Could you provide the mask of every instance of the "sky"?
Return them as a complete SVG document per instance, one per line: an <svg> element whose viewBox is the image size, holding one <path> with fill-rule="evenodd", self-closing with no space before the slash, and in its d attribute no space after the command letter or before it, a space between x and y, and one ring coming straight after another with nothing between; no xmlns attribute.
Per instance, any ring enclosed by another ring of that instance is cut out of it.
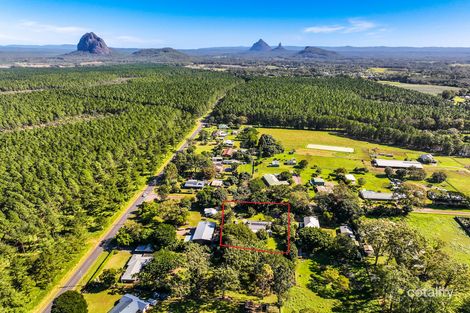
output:
<svg viewBox="0 0 470 313"><path fill-rule="evenodd" d="M189 48L237 46L249 46L261 37L272 46L280 42L284 45L301 46L408 46L470 47L470 1L436 0L320 0L271 1L259 0L200 0L160 1L136 0L132 1L116 0L93 1L87 0L74 1L32 0L0 0L0 45L17 44L75 44L85 32L93 31L111 47L156 48L160 47Z"/></svg>

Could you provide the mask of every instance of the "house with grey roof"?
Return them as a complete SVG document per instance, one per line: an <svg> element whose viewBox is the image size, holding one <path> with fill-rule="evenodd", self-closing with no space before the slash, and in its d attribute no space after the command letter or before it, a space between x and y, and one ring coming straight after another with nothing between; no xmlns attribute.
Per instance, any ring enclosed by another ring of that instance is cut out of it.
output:
<svg viewBox="0 0 470 313"><path fill-rule="evenodd" d="M325 184L325 183L324 179L323 179L319 177L315 177L310 180L312 181L310 181L313 186L324 186Z"/></svg>
<svg viewBox="0 0 470 313"><path fill-rule="evenodd" d="M418 161L424 164L426 164L437 163L437 162L434 158L432 154L424 154L419 156Z"/></svg>
<svg viewBox="0 0 470 313"><path fill-rule="evenodd" d="M256 233L260 230L266 230L270 227L272 223L271 222L259 221L251 221L249 220L245 223L247 227L255 233Z"/></svg>
<svg viewBox="0 0 470 313"><path fill-rule="evenodd" d="M351 228L347 225L341 225L339 229L339 233L343 235L349 236L350 238L355 239L354 233L353 232Z"/></svg>
<svg viewBox="0 0 470 313"><path fill-rule="evenodd" d="M131 294L126 294L121 297L121 298L117 304L108 312L111 313L144 313L149 309L150 305L150 303L139 298Z"/></svg>
<svg viewBox="0 0 470 313"><path fill-rule="evenodd" d="M303 219L304 227L307 227L320 228L320 224L318 218L315 216L305 216Z"/></svg>
<svg viewBox="0 0 470 313"><path fill-rule="evenodd" d="M148 253L146 254L153 253L154 251L152 244L147 244L145 245L140 245L135 248L134 253L138 253L143 254Z"/></svg>
<svg viewBox="0 0 470 313"><path fill-rule="evenodd" d="M200 222L199 222L191 238L192 241L202 243L207 243L212 241L212 238L214 234L216 226L216 222L202 221Z"/></svg>
<svg viewBox="0 0 470 313"><path fill-rule="evenodd" d="M287 181L281 181L275 176L277 175L270 174L266 174L262 177L264 181L268 186L290 185L289 184Z"/></svg>
<svg viewBox="0 0 470 313"><path fill-rule="evenodd" d="M187 180L184 185L184 188L192 188L201 189L205 186L205 182L204 181L194 180Z"/></svg>
<svg viewBox="0 0 470 313"><path fill-rule="evenodd" d="M360 195L364 200L381 201L392 201L397 199L397 197L392 193L377 192L364 189L360 191Z"/></svg>
<svg viewBox="0 0 470 313"><path fill-rule="evenodd" d="M151 255L134 254L127 263L126 269L122 275L120 280L124 283L133 283L137 281L137 277L136 276L142 269L145 265L153 259L153 256Z"/></svg>

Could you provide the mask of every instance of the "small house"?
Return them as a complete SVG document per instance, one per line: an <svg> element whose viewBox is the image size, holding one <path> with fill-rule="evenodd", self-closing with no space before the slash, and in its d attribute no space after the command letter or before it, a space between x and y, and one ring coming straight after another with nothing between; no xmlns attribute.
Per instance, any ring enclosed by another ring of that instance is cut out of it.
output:
<svg viewBox="0 0 470 313"><path fill-rule="evenodd" d="M418 161L424 164L426 164L437 163L437 162L432 155L433 154L424 154L420 156L419 155Z"/></svg>
<svg viewBox="0 0 470 313"><path fill-rule="evenodd" d="M309 228L307 227L320 228L320 224L318 218L315 216L307 216L303 218L304 223L304 227Z"/></svg>
<svg viewBox="0 0 470 313"><path fill-rule="evenodd" d="M345 177L345 181L349 183L354 184L356 183L356 179L354 175L352 174L346 174Z"/></svg>
<svg viewBox="0 0 470 313"><path fill-rule="evenodd" d="M222 187L223 185L223 181L221 180L214 179L210 184L210 186L215 187Z"/></svg>
<svg viewBox="0 0 470 313"><path fill-rule="evenodd" d="M323 186L325 185L325 181L322 178L316 177L311 180L311 184L314 186Z"/></svg>
<svg viewBox="0 0 470 313"><path fill-rule="evenodd" d="M187 180L185 184L184 183L184 188L186 188L191 189L189 188L201 189L205 186L205 182L204 181L194 180Z"/></svg>
<svg viewBox="0 0 470 313"><path fill-rule="evenodd" d="M294 158L288 160L284 163L287 165L296 165L297 163L296 159Z"/></svg>
<svg viewBox="0 0 470 313"><path fill-rule="evenodd" d="M271 174L266 174L262 177L267 186L275 186L284 185L288 185L290 184L286 181L280 181L275 175Z"/></svg>
<svg viewBox="0 0 470 313"><path fill-rule="evenodd" d="M227 147L233 147L234 145L234 141L232 140L224 140L223 145Z"/></svg>
<svg viewBox="0 0 470 313"><path fill-rule="evenodd" d="M111 313L144 313L149 309L150 305L150 303L139 298L131 294L126 294L121 297L121 298L117 304L108 312Z"/></svg>
<svg viewBox="0 0 470 313"><path fill-rule="evenodd" d="M354 233L353 232L351 228L347 225L341 225L339 229L339 233L343 235L345 235L353 239L355 239Z"/></svg>
<svg viewBox="0 0 470 313"><path fill-rule="evenodd" d="M247 220L246 225L249 229L255 233L256 233L260 230L265 230L265 231L271 226L271 222L259 221L248 221Z"/></svg>
<svg viewBox="0 0 470 313"><path fill-rule="evenodd" d="M217 214L218 211L214 208L205 208L204 211L204 215L207 217L212 217Z"/></svg>
<svg viewBox="0 0 470 313"><path fill-rule="evenodd" d="M221 156L214 156L216 157L212 157L212 161L215 162L221 162L223 161L223 157Z"/></svg>
<svg viewBox="0 0 470 313"><path fill-rule="evenodd" d="M226 124L219 124L218 127L218 129L229 129L229 126Z"/></svg>
<svg viewBox="0 0 470 313"><path fill-rule="evenodd" d="M386 193L371 191L363 189L363 190L360 191L360 195L364 200L379 201L391 201L396 199L393 193Z"/></svg>
<svg viewBox="0 0 470 313"><path fill-rule="evenodd" d="M235 151L233 150L235 149L229 148L225 148L227 149L223 149L222 154L223 157L232 157Z"/></svg>
<svg viewBox="0 0 470 313"><path fill-rule="evenodd" d="M272 167L278 167L280 166L280 162L277 160L273 160L270 164L269 166Z"/></svg>
<svg viewBox="0 0 470 313"><path fill-rule="evenodd" d="M126 269L122 275L120 280L124 283L133 283L137 281L137 277L136 276L142 269L145 265L153 259L153 256L151 255L134 254L127 263L127 265Z"/></svg>
<svg viewBox="0 0 470 313"><path fill-rule="evenodd" d="M216 223L207 221L203 221L199 222L191 238L192 241L200 243L210 243L212 240L213 235L215 231L216 225Z"/></svg>

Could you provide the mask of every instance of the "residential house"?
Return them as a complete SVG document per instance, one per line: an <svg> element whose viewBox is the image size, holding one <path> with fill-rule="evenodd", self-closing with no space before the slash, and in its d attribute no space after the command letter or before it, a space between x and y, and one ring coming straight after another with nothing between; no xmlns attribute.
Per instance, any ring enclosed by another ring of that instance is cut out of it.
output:
<svg viewBox="0 0 470 313"><path fill-rule="evenodd" d="M218 211L214 208L205 208L204 211L204 215L207 217L211 217L215 215Z"/></svg>
<svg viewBox="0 0 470 313"><path fill-rule="evenodd" d="M234 149L230 148L225 148L227 149L223 149L222 154L223 157L232 157L235 151Z"/></svg>
<svg viewBox="0 0 470 313"><path fill-rule="evenodd" d="M126 269L122 275L120 280L124 283L133 283L137 281L137 279L136 275L141 271L145 264L149 263L153 258L153 256L151 255L134 254L127 263L127 265Z"/></svg>
<svg viewBox="0 0 470 313"><path fill-rule="evenodd" d="M117 304L108 312L111 313L145 313L150 307L150 303L139 298L131 294L126 294L121 297L121 298Z"/></svg>
<svg viewBox="0 0 470 313"><path fill-rule="evenodd" d="M218 127L218 129L229 129L229 126L225 124L219 124Z"/></svg>
<svg viewBox="0 0 470 313"><path fill-rule="evenodd" d="M287 165L296 165L297 163L296 159L294 158L288 160L284 163Z"/></svg>
<svg viewBox="0 0 470 313"><path fill-rule="evenodd" d="M356 184L356 179L354 175L352 174L346 174L345 177L346 182L348 182L352 184Z"/></svg>
<svg viewBox="0 0 470 313"><path fill-rule="evenodd" d="M290 185L289 184L287 181L280 181L275 175L271 174L266 174L262 177L267 186Z"/></svg>
<svg viewBox="0 0 470 313"><path fill-rule="evenodd" d="M227 147L233 147L234 145L234 141L232 140L224 140L223 145Z"/></svg>
<svg viewBox="0 0 470 313"><path fill-rule="evenodd" d="M389 201L396 200L396 195L395 197L393 193L387 193L371 191L364 189L360 191L360 195L364 200L381 201Z"/></svg>
<svg viewBox="0 0 470 313"><path fill-rule="evenodd" d="M432 154L424 154L420 156L419 155L418 161L424 164L426 164L437 163L437 162L434 158Z"/></svg>
<svg viewBox="0 0 470 313"><path fill-rule="evenodd" d="M318 218L315 216L305 216L303 220L304 224L304 227L307 227L320 228L320 224Z"/></svg>
<svg viewBox="0 0 470 313"><path fill-rule="evenodd" d="M409 161L393 160L379 159L375 159L372 161L372 165L376 167L383 168L389 167L392 168L409 168L414 167L420 169L424 168L423 167L421 163L416 161Z"/></svg>
<svg viewBox="0 0 470 313"><path fill-rule="evenodd" d="M311 180L311 184L314 186L323 186L325 185L325 181L321 178L320 177L316 177L312 179Z"/></svg>
<svg viewBox="0 0 470 313"><path fill-rule="evenodd" d="M272 167L278 167L280 166L280 162L277 160L273 160L270 164L269 166Z"/></svg>
<svg viewBox="0 0 470 313"><path fill-rule="evenodd" d="M194 180L187 180L184 185L184 188L192 188L201 189L205 186L205 182L204 181Z"/></svg>
<svg viewBox="0 0 470 313"><path fill-rule="evenodd" d="M271 222L259 221L252 221L249 220L244 223L248 226L247 227L255 233L257 233L260 229L266 230L270 227L272 223Z"/></svg>
<svg viewBox="0 0 470 313"><path fill-rule="evenodd" d="M210 186L215 187L222 187L223 185L223 181L221 180L214 179L210 184Z"/></svg>
<svg viewBox="0 0 470 313"><path fill-rule="evenodd" d="M339 233L343 235L349 236L350 238L355 239L354 233L353 232L351 228L347 225L341 225L339 229Z"/></svg>
<svg viewBox="0 0 470 313"><path fill-rule="evenodd" d="M212 241L212 238L215 231L216 225L216 223L207 221L203 221L199 222L191 238L192 241L200 243L208 243Z"/></svg>

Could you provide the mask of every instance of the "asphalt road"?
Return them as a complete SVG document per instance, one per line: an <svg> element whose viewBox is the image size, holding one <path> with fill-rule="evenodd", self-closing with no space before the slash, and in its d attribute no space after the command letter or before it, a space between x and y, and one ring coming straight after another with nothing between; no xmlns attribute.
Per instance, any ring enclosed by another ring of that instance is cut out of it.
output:
<svg viewBox="0 0 470 313"><path fill-rule="evenodd" d="M144 195L149 195L154 188L153 183L154 179L149 179L150 183L139 193L139 197L127 208L125 212L118 220L114 222L111 228L100 240L100 244L94 247L92 252L70 278L65 285L60 287L60 289L54 297L54 298L66 291L75 289L83 276L95 262L101 253L105 250L107 245L130 216L145 199ZM204 124L203 122L199 122L199 125L175 153L181 151L187 147L188 141L194 139L202 129ZM49 313L51 310L53 298L42 311L44 313ZM155 175L155 178L161 175L163 171L163 166L162 170Z"/></svg>

